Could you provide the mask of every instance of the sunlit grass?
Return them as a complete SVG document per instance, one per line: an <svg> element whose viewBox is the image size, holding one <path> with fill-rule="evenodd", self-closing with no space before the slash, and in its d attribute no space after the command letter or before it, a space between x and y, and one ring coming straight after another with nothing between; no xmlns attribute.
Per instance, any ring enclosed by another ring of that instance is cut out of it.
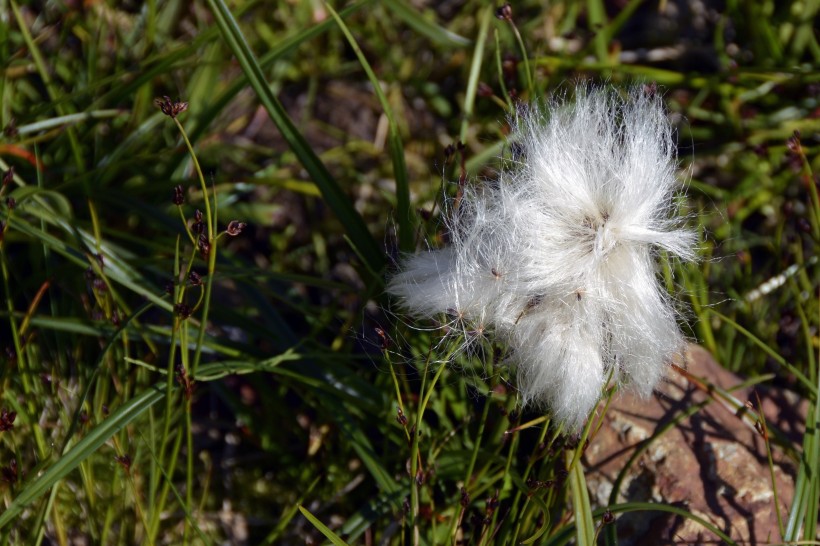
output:
<svg viewBox="0 0 820 546"><path fill-rule="evenodd" d="M688 200L683 206L702 235L700 263L668 274L668 284L690 307L687 336L707 347L724 367L754 382L790 389L808 402L806 435L791 445L763 422L768 447L796 458L795 498L781 516L782 542L816 539L820 475L818 372L820 204L816 173L820 172L820 51L814 27L817 3L729 2L704 30L657 46L639 39L658 6L631 0L616 14L606 2L522 2L495 16L498 6L472 2L419 7L403 0L349 3L147 2L25 5L0 0L0 127L0 275L0 544L243 544L304 544L306 538L352 544L501 544L612 541L619 513L661 511L690 519L724 540L723 530L675 505L634 503L588 506L581 461L585 443L563 433L547 416L521 412L511 374L492 339L454 340L391 312L382 285L400 250L443 244L441 198L491 175L505 154L506 117L515 100L539 100L583 77L623 85L656 81L676 124ZM171 120L154 102L163 96L189 104ZM731 394L705 385L717 403L735 404ZM592 443L599 420L592 420L587 431Z"/></svg>

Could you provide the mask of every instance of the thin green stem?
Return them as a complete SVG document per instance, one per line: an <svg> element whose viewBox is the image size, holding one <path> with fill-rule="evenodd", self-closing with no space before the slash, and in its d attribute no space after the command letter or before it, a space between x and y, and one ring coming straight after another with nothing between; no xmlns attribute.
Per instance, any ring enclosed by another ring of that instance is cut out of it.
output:
<svg viewBox="0 0 820 546"><path fill-rule="evenodd" d="M192 366L190 373L195 376L201 359L201 355L210 309L210 303L217 256L216 231L216 195L213 195L214 207L212 212L208 188L199 161L183 126L175 116L173 119L186 143L194 165L200 184L204 202L208 237L208 250L207 257L208 269L205 281L205 293L200 325Z"/></svg>
<svg viewBox="0 0 820 546"><path fill-rule="evenodd" d="M208 190L204 175L192 145L189 140L186 132L183 126L177 118L173 117L172 119L177 126L185 142L191 156L200 184L204 202L206 216L207 220L208 238L209 243L213 243L215 227L213 224L213 218L210 203L208 196Z"/></svg>
<svg viewBox="0 0 820 546"><path fill-rule="evenodd" d="M424 412L434 389L448 362L456 350L455 346L439 366L429 386L426 385L433 351L432 347L427 355L422 379L422 383L420 392L421 402L417 410L413 434L411 452L411 515L410 527L412 534L412 545L418 546L420 539L418 524L419 504L419 481L418 477L420 457L419 450L419 441Z"/></svg>
<svg viewBox="0 0 820 546"><path fill-rule="evenodd" d="M538 441L535 445L524 472L522 475L522 481L526 484L533 467L539 450L541 445L544 441L549 427L545 424L542 428ZM516 493L512 506L511 513L520 514L525 513L529 500L529 496L525 501L520 512L518 510L519 503L524 491L519 489ZM512 539L508 544L519 544L518 537L520 533L524 518L519 518L516 521Z"/></svg>
<svg viewBox="0 0 820 546"><path fill-rule="evenodd" d="M535 90L532 73L528 57L528 53L522 37L518 29L513 20L510 20L509 22L515 36L517 44L521 53L526 78L529 92L531 94L535 93Z"/></svg>

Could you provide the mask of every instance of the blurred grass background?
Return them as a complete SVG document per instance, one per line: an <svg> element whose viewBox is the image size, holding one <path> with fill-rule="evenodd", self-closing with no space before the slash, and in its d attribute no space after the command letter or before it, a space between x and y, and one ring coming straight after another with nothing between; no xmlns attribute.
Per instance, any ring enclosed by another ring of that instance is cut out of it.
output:
<svg viewBox="0 0 820 546"><path fill-rule="evenodd" d="M538 416L519 414L508 371L493 365L493 348L462 356L456 369L444 371L418 424L433 334L415 331L387 312L381 283L400 252L438 238L441 193L455 194L458 180L491 176L503 153L508 105L569 91L575 81L658 84L678 129L683 180L688 184L687 211L703 230L703 261L678 271L671 286L690 307L687 335L708 348L726 368L749 377L774 372L774 382L816 402L818 329L818 129L820 125L820 46L817 39L818 1L519 1L508 19L497 18L497 4L468 0L431 3L391 0L326 5L322 2L111 1L24 2L0 0L0 127L3 300L0 331L0 406L7 412L0 438L0 541L7 544L303 543L322 534L298 512L299 503L351 543L413 543L405 531L413 423L420 425L423 475L416 475L424 542L444 543L458 531L472 544L548 538L569 520L565 492L537 486L560 477L555 452L567 441L550 428L528 429L507 443L503 431ZM184 228L207 198L179 128L154 105L162 95L189 103L178 117L197 155L214 212L204 221L221 232L232 219L249 224L240 235L219 237L213 265ZM816 528L817 496L802 509L809 538ZM188 268L207 278L212 293L188 278ZM186 373L196 382L190 401L184 392ZM183 206L172 202L176 185L182 185Z"/></svg>

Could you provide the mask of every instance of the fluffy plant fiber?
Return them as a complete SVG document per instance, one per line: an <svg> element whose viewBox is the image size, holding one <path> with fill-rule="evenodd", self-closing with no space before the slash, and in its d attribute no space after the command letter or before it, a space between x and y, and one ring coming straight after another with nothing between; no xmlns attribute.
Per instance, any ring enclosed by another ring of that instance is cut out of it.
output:
<svg viewBox="0 0 820 546"><path fill-rule="evenodd" d="M453 331L486 331L509 347L509 360L517 366L519 389L525 404L547 408L571 430L580 427L595 405L610 374L627 388L647 397L665 373L671 357L682 349L683 342L672 303L656 277L660 250L684 260L694 259L695 233L682 228L674 201L679 188L675 175L677 164L673 132L660 98L638 86L623 96L611 88L585 87L576 89L574 101L555 99L544 107L519 111L510 140L521 155L492 182L466 186L457 207L446 216L451 246L406 257L399 272L389 280L388 290L411 315L430 318L446 315Z"/></svg>

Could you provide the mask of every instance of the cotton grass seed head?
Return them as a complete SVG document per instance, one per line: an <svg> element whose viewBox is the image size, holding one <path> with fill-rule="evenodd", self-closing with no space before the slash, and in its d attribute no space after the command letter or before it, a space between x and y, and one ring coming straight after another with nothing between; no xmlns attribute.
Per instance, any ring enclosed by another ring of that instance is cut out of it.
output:
<svg viewBox="0 0 820 546"><path fill-rule="evenodd" d="M673 131L658 95L637 86L624 97L611 88L584 87L576 89L574 102L556 98L544 107L519 111L510 140L521 154L493 182L466 186L456 209L447 213L450 246L407 257L400 270L388 283L388 290L410 314L420 317L456 316L468 329L479 326L509 347L509 360L517 369L519 389L525 404L548 409L571 430L580 427L598 400L609 377L646 397L664 375L671 357L681 351L684 342L670 298L657 279L658 261L662 255L694 260L696 235L683 227L677 212L676 152Z"/></svg>

